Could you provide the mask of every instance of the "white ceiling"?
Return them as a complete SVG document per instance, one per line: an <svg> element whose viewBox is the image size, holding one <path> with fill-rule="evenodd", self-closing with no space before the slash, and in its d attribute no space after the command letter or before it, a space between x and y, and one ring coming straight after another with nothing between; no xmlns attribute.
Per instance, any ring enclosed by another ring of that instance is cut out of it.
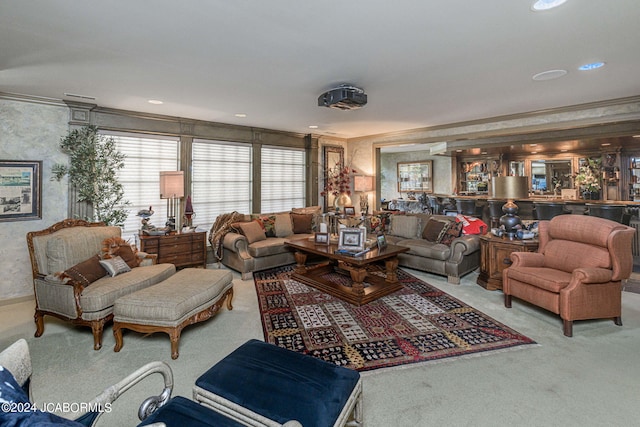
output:
<svg viewBox="0 0 640 427"><path fill-rule="evenodd" d="M535 13L529 8L534 0L310 0L160 0L148 1L0 0L0 91L80 101L63 93L93 96L99 106L265 128L350 138L631 96L640 95L640 0L571 0L556 9ZM356 111L342 111L317 106L318 95L344 82L364 88L370 103ZM532 81L533 74L552 69L566 69L569 74L556 80ZM607 66L588 72L577 71L578 65L603 60ZM163 105L148 104L149 99L163 100ZM246 113L247 118L236 118L235 113Z"/></svg>

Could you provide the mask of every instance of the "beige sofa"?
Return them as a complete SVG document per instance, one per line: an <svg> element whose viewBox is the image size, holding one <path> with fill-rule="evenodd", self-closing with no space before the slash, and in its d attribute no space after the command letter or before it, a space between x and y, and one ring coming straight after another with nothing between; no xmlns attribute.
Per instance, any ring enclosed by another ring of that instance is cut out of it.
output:
<svg viewBox="0 0 640 427"><path fill-rule="evenodd" d="M226 233L223 240L223 247L221 263L241 273L243 280L250 278L253 272L295 263L294 253L285 244L286 240L309 238L313 236L315 224L321 211L320 207L298 208L288 212L246 215L232 227L233 231ZM257 229L262 228L262 232Z"/></svg>
<svg viewBox="0 0 640 427"><path fill-rule="evenodd" d="M106 270L100 273L99 269L88 267L87 262L91 261L95 265L95 258L107 253L124 255L124 251L120 252L104 247L105 240L121 237L121 228L112 226L106 226L102 223L91 223L81 220L67 219L41 231L29 232L26 237L31 260L36 307L35 309L36 337L41 336L44 331L44 315L51 315L76 324L91 327L93 333L95 350L101 349L104 324L112 320L114 303L117 298L158 283L173 275L176 270L174 264L155 264L155 258L141 253L132 255L149 259L142 263L137 260L128 260L130 270L114 276L108 275ZM129 254L133 253L129 246Z"/></svg>
<svg viewBox="0 0 640 427"><path fill-rule="evenodd" d="M406 267L440 275L447 276L449 283L459 284L462 276L478 268L480 261L480 244L478 235L463 235L459 237L449 236L447 244L439 242L437 235L429 239L425 238L425 230L430 219L439 222L444 221L448 222L455 221L455 217L423 214L407 215L394 214L389 217L389 223L385 231L388 243L396 245L410 247L409 251L398 255L400 266Z"/></svg>

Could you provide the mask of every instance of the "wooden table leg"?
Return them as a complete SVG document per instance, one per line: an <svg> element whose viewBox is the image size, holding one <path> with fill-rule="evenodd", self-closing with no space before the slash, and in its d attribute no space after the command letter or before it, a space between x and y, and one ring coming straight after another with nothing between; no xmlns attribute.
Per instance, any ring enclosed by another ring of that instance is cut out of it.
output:
<svg viewBox="0 0 640 427"><path fill-rule="evenodd" d="M367 270L364 268L359 268L351 266L349 270L352 281L352 293L359 295L364 295L364 287L363 283L367 274Z"/></svg>
<svg viewBox="0 0 640 427"><path fill-rule="evenodd" d="M295 251L294 255L296 262L296 266L294 270L294 272L300 274L304 274L307 270L305 264L306 264L307 254L303 252L299 251Z"/></svg>
<svg viewBox="0 0 640 427"><path fill-rule="evenodd" d="M398 257L394 257L389 259L385 260L386 274L386 282L394 284L398 283L397 270L399 262Z"/></svg>

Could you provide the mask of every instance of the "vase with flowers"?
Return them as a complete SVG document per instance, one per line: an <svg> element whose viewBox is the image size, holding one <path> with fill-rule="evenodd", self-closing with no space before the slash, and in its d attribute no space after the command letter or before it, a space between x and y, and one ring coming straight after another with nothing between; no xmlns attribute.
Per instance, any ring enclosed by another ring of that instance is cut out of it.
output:
<svg viewBox="0 0 640 427"><path fill-rule="evenodd" d="M337 162L334 167L327 171L324 189L321 193L322 197L334 196L333 204L337 211L351 204L351 184L352 174L358 172L350 167L350 165L344 166Z"/></svg>
<svg viewBox="0 0 640 427"><path fill-rule="evenodd" d="M575 177L575 182L582 192L584 198L594 200L600 198L600 192L601 186L599 170L600 170L600 159L594 159L588 158L580 165L578 174Z"/></svg>

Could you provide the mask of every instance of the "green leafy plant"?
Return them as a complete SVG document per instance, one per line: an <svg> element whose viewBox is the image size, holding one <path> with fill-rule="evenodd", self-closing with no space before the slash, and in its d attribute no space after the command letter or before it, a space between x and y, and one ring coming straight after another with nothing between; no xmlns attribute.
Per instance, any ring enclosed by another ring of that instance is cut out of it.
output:
<svg viewBox="0 0 640 427"><path fill-rule="evenodd" d="M69 165L55 164L52 169L52 180L59 180L68 175L70 184L76 189L78 197L77 201L87 203L93 209L93 217L84 219L91 221L101 221L108 225L122 225L128 216L128 210L123 207L130 204L124 198L124 188L117 178L117 171L124 167L125 155L117 150L115 139L99 134L96 126L87 126L70 131L67 136L61 138L60 147L63 152L69 155L70 159Z"/></svg>
<svg viewBox="0 0 640 427"><path fill-rule="evenodd" d="M595 192L599 191L601 187L600 182L600 177L599 172L601 163L601 159L595 159L589 158L580 165L578 174L575 177L575 183L584 191Z"/></svg>

